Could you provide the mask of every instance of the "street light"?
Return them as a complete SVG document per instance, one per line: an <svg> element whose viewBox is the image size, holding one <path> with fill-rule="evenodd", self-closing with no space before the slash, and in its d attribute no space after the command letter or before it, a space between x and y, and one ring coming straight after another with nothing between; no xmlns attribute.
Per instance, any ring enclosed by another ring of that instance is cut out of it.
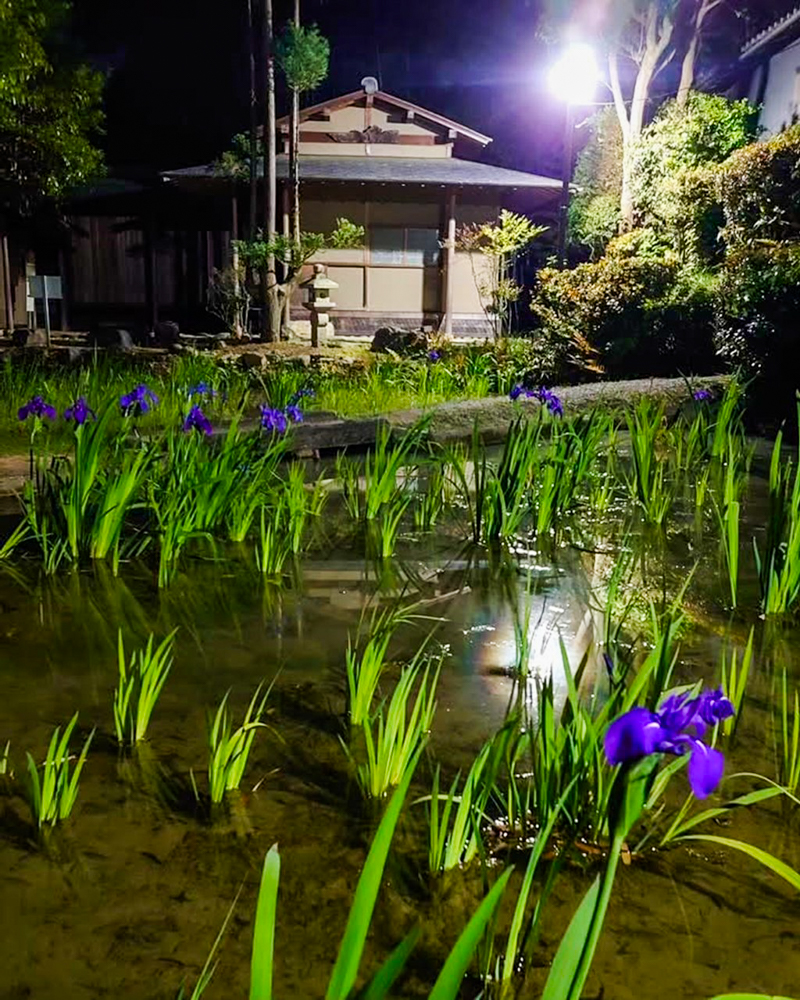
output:
<svg viewBox="0 0 800 1000"><path fill-rule="evenodd" d="M561 57L551 68L548 79L551 92L565 103L565 125L564 154L562 170L562 188L559 221L557 253L559 264L565 264L571 177L574 151L575 107L593 102L599 74L596 58L591 46L584 43L574 43L564 51Z"/></svg>

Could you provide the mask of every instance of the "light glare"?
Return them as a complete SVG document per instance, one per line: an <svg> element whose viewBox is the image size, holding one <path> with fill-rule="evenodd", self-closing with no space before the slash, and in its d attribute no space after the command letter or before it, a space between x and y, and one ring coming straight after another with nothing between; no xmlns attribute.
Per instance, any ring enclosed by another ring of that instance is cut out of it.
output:
<svg viewBox="0 0 800 1000"><path fill-rule="evenodd" d="M588 44L573 44L563 54L550 70L549 85L552 93L565 102L577 105L591 103L594 98L598 75L597 61L594 52Z"/></svg>

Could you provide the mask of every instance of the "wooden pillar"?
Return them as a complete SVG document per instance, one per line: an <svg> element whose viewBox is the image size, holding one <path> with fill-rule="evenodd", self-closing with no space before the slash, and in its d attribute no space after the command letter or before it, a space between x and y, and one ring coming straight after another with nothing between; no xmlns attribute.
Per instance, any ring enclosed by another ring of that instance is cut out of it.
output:
<svg viewBox="0 0 800 1000"><path fill-rule="evenodd" d="M292 194L288 186L284 185L282 191L282 234L288 240L292 234L292 217L291 208ZM286 294L283 306L282 326L289 336L291 318L292 296L288 287L289 265L283 267L282 279L286 288Z"/></svg>
<svg viewBox="0 0 800 1000"><path fill-rule="evenodd" d="M155 222L151 215L146 221L145 238L145 255L144 259L145 271L145 289L147 318L151 331L155 329L158 322L157 258L156 249Z"/></svg>
<svg viewBox="0 0 800 1000"><path fill-rule="evenodd" d="M9 252L7 233L1 233L0 238L0 265L3 275L4 309L4 323L9 333L12 333L14 329L14 316L12 287Z"/></svg>
<svg viewBox="0 0 800 1000"><path fill-rule="evenodd" d="M70 247L66 250L63 248L59 249L59 271L61 276L62 286L62 298L60 303L61 313L61 329L67 332L70 328L70 299L72 287L71 279L72 275L71 270L71 252L72 248L70 239Z"/></svg>
<svg viewBox="0 0 800 1000"><path fill-rule="evenodd" d="M453 336L454 281L456 223L456 191L451 191L448 196L448 201L446 223L446 238L444 242L443 302L444 312L444 332L447 337Z"/></svg>

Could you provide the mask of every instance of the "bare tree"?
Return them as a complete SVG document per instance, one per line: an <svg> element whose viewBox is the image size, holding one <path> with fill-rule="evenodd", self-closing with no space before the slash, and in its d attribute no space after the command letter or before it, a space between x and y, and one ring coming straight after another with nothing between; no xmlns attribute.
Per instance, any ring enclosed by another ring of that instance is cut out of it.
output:
<svg viewBox="0 0 800 1000"><path fill-rule="evenodd" d="M693 87L696 75L697 62L705 26L709 15L725 1L723 0L694 0L694 8L690 15L691 20L689 39L682 63L680 82L677 93L677 102L680 107L686 107L690 91Z"/></svg>
<svg viewBox="0 0 800 1000"><path fill-rule="evenodd" d="M618 37L609 47L608 58L610 84L623 136L623 172L621 202L622 227L629 228L634 225L634 206L631 181L634 148L645 125L647 107L654 81L659 72L669 63L674 54L673 42L677 2L665 3L660 0L633 0L629 5L629 17ZM627 57L636 68L631 99L626 101L622 87L619 63L621 57Z"/></svg>
<svg viewBox="0 0 800 1000"><path fill-rule="evenodd" d="M265 244L270 247L275 245L277 208L276 147L276 116L274 26L273 0L264 0L263 34L264 84L265 89L263 145L264 149L264 206L263 231ZM277 290L277 279L274 252L266 260L262 292L263 315L262 320L262 338L268 341L279 340L282 317L282 311Z"/></svg>

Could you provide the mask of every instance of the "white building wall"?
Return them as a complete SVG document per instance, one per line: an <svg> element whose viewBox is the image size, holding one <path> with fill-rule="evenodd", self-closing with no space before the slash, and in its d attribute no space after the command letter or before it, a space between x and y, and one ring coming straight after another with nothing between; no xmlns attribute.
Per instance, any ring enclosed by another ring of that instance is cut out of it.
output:
<svg viewBox="0 0 800 1000"><path fill-rule="evenodd" d="M772 57L769 66L769 71L760 120L765 138L779 133L800 118L800 39L790 46Z"/></svg>

